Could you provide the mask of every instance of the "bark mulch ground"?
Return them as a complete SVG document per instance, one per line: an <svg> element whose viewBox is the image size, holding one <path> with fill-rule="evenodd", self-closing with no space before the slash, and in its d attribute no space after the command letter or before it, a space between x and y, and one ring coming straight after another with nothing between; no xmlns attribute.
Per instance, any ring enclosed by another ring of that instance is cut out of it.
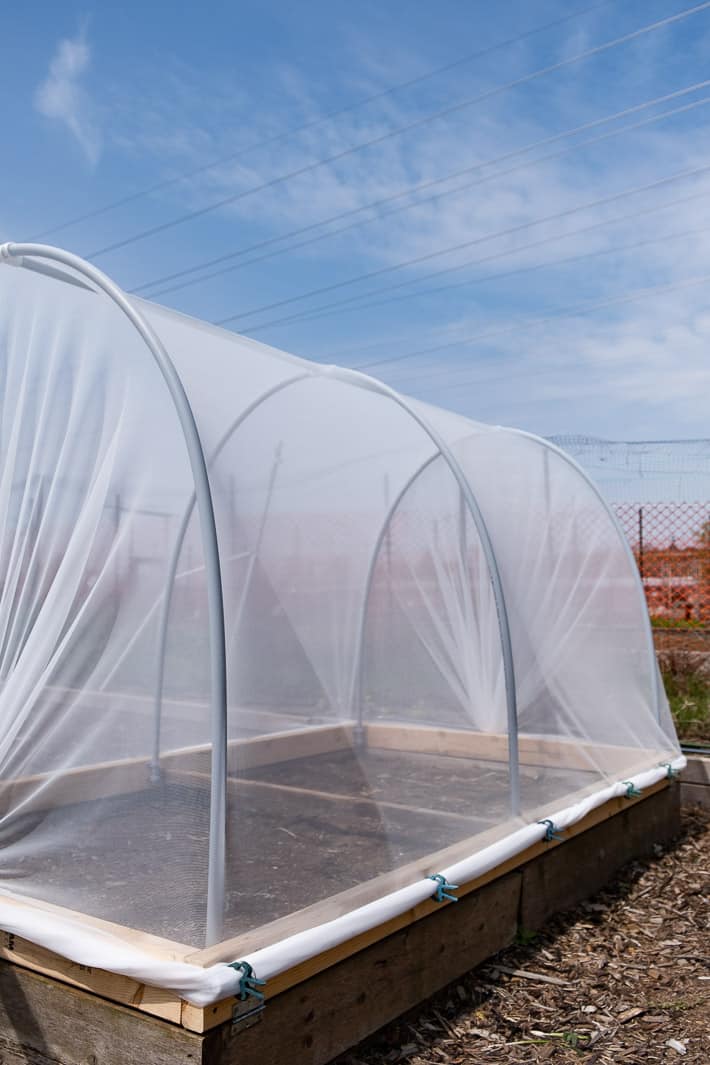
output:
<svg viewBox="0 0 710 1065"><path fill-rule="evenodd" d="M658 848L654 859L630 864L607 889L583 905L554 919L537 936L521 930L518 942L341 1058L333 1065L454 1065L551 1062L555 1065L604 1065L680 1062L710 1064L710 814L697 808L684 809L682 836L668 849Z"/></svg>

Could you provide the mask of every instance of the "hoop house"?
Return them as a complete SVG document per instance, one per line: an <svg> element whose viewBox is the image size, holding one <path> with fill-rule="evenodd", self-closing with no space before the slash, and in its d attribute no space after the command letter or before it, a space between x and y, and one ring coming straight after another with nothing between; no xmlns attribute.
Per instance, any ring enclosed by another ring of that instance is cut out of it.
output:
<svg viewBox="0 0 710 1065"><path fill-rule="evenodd" d="M614 796L632 795L683 764L656 665L643 592L630 549L595 487L567 456L539 438L473 421L401 396L365 375L306 361L121 293L103 274L67 253L41 246L5 245L0 273L0 796L0 926L76 962L131 976L202 1005L239 990L251 969L264 980L431 898L559 832ZM171 956L145 944L174 944Z"/></svg>

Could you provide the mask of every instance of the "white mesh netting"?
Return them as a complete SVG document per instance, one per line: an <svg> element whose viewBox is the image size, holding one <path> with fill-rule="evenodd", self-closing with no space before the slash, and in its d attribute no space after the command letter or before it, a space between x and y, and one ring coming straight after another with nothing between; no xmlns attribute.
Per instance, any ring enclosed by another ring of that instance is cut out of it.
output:
<svg viewBox="0 0 710 1065"><path fill-rule="evenodd" d="M664 694L659 686L637 572L622 538L595 490L564 456L537 439L410 402L411 411L356 380L147 303L134 301L168 350L193 410L207 462L215 511L225 609L228 716L226 850L221 935L239 936L339 894L342 913L389 893L397 870L405 882L419 882L431 855L471 854L679 754ZM207 615L208 583L192 475L180 422L162 376L138 332L108 297L21 269L0 267L0 894L65 909L142 930L196 949L205 946L211 787L210 644ZM511 738L521 763L511 767L510 679L502 668L501 615L480 530L489 534L509 624L519 736ZM478 508L477 519L461 486L462 476ZM162 665L161 619L169 601Z"/></svg>

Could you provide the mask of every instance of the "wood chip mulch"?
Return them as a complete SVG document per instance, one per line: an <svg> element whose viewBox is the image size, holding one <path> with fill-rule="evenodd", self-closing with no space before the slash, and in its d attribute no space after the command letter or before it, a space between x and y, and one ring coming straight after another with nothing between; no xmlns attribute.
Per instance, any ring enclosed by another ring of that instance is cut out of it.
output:
<svg viewBox="0 0 710 1065"><path fill-rule="evenodd" d="M653 860L631 863L607 889L588 902L550 921L538 935L519 931L518 942L336 1061L335 1065L454 1065L551 1062L555 1065L607 1065L678 1062L710 1064L710 813L689 807L684 809L682 836L666 850L659 847Z"/></svg>

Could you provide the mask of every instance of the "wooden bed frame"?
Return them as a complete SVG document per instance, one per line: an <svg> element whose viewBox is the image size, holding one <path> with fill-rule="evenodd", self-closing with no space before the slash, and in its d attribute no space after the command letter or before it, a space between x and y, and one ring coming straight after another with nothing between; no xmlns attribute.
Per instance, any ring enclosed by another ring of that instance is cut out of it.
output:
<svg viewBox="0 0 710 1065"><path fill-rule="evenodd" d="M496 830L479 834L263 926L203 950L81 914L81 920L119 936L159 958L185 961L202 966L235 959L378 898L474 852L505 834ZM669 838L677 828L678 792L664 779L639 797L612 799L566 831L564 843L540 842L491 871L459 887L459 915L463 914L463 899L495 895L495 884L505 895L513 872L519 887L515 913L516 923L524 906L520 892L525 879L521 872L556 858L564 864L575 843L605 824L616 841L613 861L594 853L593 872L584 888L600 886L599 869L606 880L620 864L647 849L640 834L628 831L629 820L642 824L652 810L660 811L652 841ZM234 998L201 1009L191 1005L172 994L102 970L85 968L18 937L0 932L0 959L132 1009L137 1017L145 1014L201 1035L216 1027L233 1024ZM24 801L27 812L148 789L149 759L129 759L79 768L57 776L35 776L0 784L0 810ZM430 900L269 980L266 987L267 1013L272 1002L283 1002L287 992L315 979L326 970L350 964L357 973L357 959L408 930L411 935L427 936L426 928L451 908ZM376 750L429 754L506 764L507 737L452 729L375 723L365 726L364 744ZM350 749L353 744L353 725L311 727L228 743L229 773ZM520 736L520 765L590 770L597 758L623 778L659 762L659 753L611 746L600 747L536 736ZM326 803L389 807L399 812L468 821L462 814L427 810L402 803L388 803L321 790L240 778L238 786L257 792L266 789L314 797ZM166 780L204 787L209 779L210 749L204 745L166 753L160 761ZM579 900L579 878L576 874L563 900L553 888L538 905L539 911L559 908L560 902ZM403 1009L421 999L421 978L411 973L408 984L415 988ZM597 785L564 798L567 806L596 789ZM75 912L42 903L42 909L76 917ZM494 950L506 946L509 928ZM360 1024L351 1043L364 1034ZM34 903L17 901L17 907L32 907ZM303 1061L327 1061L316 1056Z"/></svg>

